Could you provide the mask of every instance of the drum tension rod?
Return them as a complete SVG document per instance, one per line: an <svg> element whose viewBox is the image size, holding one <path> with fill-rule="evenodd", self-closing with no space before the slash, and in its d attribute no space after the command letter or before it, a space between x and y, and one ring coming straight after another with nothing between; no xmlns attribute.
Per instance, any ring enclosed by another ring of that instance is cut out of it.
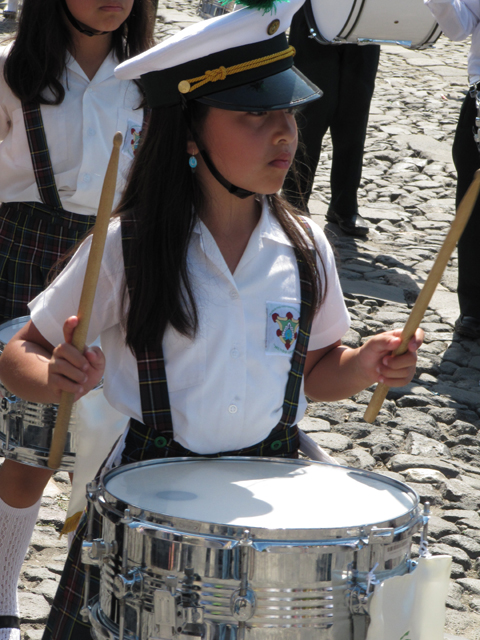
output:
<svg viewBox="0 0 480 640"><path fill-rule="evenodd" d="M238 621L238 627L237 640L245 640L246 622L254 616L256 608L256 596L254 591L249 587L248 580L249 571L252 553L254 553L253 544L249 530L244 530L242 538L239 544L240 550L240 565L241 569L240 582L240 588L231 595L230 606L233 617Z"/></svg>
<svg viewBox="0 0 480 640"><path fill-rule="evenodd" d="M89 602L91 566L92 562L88 560L89 553L93 536L94 508L94 501L98 491L98 484L94 481L87 484L86 488L87 492L87 497L89 504L88 509L87 531L85 540L82 545L82 560L85 564L85 578L84 601L84 605L80 612L82 617L85 622L88 622L90 609ZM83 551L87 549L87 553Z"/></svg>

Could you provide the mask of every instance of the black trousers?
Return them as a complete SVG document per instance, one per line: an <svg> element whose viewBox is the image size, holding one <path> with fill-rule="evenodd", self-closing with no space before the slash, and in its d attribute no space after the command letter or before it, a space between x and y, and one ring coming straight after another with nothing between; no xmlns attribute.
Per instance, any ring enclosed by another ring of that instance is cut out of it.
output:
<svg viewBox="0 0 480 640"><path fill-rule="evenodd" d="M480 203L478 199L469 221L458 244L458 296L461 313L465 315L472 316L480 320ZM476 113L475 99L468 94L463 103L458 122L453 147L453 160L458 173L456 199L457 207L469 186L476 170L480 168L480 153L473 138L473 131Z"/></svg>
<svg viewBox="0 0 480 640"><path fill-rule="evenodd" d="M299 173L299 186L291 173L287 176L283 192L291 203L303 210L303 202L308 203L325 133L330 127L333 149L331 176L331 207L344 219L352 218L357 212L357 192L361 178L364 147L370 104L373 93L380 52L379 45L358 46L353 44L337 45L323 45L308 37L308 28L302 9L293 18L289 41L296 49L294 65L323 91L323 97L306 106L298 116L299 136L305 147L305 154L300 147L296 157Z"/></svg>

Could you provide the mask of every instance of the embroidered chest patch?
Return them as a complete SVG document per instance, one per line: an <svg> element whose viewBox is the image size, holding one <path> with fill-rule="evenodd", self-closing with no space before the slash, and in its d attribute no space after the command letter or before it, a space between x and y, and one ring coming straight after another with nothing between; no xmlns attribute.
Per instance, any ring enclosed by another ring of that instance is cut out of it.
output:
<svg viewBox="0 0 480 640"><path fill-rule="evenodd" d="M132 120L128 120L122 148L122 153L123 153L133 159L135 155L140 141L142 126Z"/></svg>
<svg viewBox="0 0 480 640"><path fill-rule="evenodd" d="M290 304L271 302L267 302L267 321L266 344L266 353L278 355L291 355L294 351L298 334L299 323L300 319L300 303L290 303Z"/></svg>

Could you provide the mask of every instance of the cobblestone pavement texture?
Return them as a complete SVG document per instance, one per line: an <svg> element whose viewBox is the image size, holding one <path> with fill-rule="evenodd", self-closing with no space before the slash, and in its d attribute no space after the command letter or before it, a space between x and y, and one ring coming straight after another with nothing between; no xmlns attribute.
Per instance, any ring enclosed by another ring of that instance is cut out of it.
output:
<svg viewBox="0 0 480 640"><path fill-rule="evenodd" d="M345 342L355 347L380 330L402 327L429 272L454 215L455 172L451 158L451 147L458 114L466 90L468 42L453 43L442 36L434 48L423 51L413 51L390 45L383 46L366 141L363 177L359 194L360 212L372 227L368 238L360 240L345 236L334 224L324 224L329 195L330 141L326 138L316 178L311 207L313 218L324 227L336 249L343 288L353 321ZM374 425L365 423L362 416L371 396L371 389L343 402L310 404L303 426L312 437L341 463L381 473L410 484L424 500L431 501L434 516L430 527L431 551L452 554L454 561L447 605L446 640L480 640L480 443L477 437L480 426L480 342L460 338L452 328L459 311L456 294L457 260L453 255L422 323L426 335L414 381L407 387L391 391ZM63 521L69 493L69 480L65 473L57 473L49 484L43 498L40 516L21 574L20 593L23 638L35 640L39 639L60 576L68 542L57 537ZM197 4L183 0L166 4L159 2L155 32L160 39L197 20ZM12 23L0 22L0 36L2 40L13 31Z"/></svg>

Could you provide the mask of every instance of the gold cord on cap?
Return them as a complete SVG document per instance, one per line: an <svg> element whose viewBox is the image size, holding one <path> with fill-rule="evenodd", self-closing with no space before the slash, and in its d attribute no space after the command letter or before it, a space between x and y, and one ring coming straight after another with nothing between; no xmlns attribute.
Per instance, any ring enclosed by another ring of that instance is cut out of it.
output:
<svg viewBox="0 0 480 640"><path fill-rule="evenodd" d="M207 70L204 75L191 79L181 81L178 85L178 90L184 94L192 92L204 85L210 82L216 82L219 80L224 80L227 76L257 68L269 64L291 57L295 55L295 48L290 45L286 50L260 58L226 68L222 66L217 69L211 70Z"/></svg>

